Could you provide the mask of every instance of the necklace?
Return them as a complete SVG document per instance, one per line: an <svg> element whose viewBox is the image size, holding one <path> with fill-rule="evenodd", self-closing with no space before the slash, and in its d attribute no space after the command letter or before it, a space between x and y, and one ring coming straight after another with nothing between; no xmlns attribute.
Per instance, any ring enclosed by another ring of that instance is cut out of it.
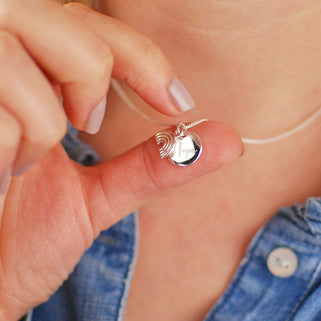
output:
<svg viewBox="0 0 321 321"><path fill-rule="evenodd" d="M312 113L309 117L299 124L291 129L279 135L263 139L241 138L244 144L253 144L257 145L266 144L278 141L284 139L308 126L311 123L321 114L321 106L316 111ZM170 124L158 122L153 119L139 110L129 98L127 94L124 91L119 84L116 79L111 79L111 85L115 91L125 104L131 109L143 118L150 122L154 123L158 125L167 126L171 126L174 124Z"/></svg>

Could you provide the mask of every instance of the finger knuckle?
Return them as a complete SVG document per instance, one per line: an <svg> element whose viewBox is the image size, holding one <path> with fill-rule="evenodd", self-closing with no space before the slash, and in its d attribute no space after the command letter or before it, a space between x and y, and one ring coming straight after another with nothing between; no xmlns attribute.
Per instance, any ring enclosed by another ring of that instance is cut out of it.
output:
<svg viewBox="0 0 321 321"><path fill-rule="evenodd" d="M13 1L9 0L0 0L0 26L2 26L7 18L8 18L10 12L10 8L12 5Z"/></svg>
<svg viewBox="0 0 321 321"><path fill-rule="evenodd" d="M52 126L49 127L46 134L47 138L46 140L48 144L50 147L54 146L59 142L60 142L63 137L65 136L67 129L67 122L60 121Z"/></svg>
<svg viewBox="0 0 321 321"><path fill-rule="evenodd" d="M146 58L150 58L154 59L163 56L162 52L159 46L154 42L148 38L144 38L142 45L143 51L142 49L143 54Z"/></svg>
<svg viewBox="0 0 321 321"><path fill-rule="evenodd" d="M6 63L14 57L19 50L20 48L20 44L18 40L11 34L5 31L0 31L0 63Z"/></svg>
<svg viewBox="0 0 321 321"><path fill-rule="evenodd" d="M67 122L65 121L60 121L58 122L53 122L44 124L44 128L39 128L35 131L29 135L28 139L33 145L41 147L43 149L49 149L53 147L59 142L60 142L66 133L67 129Z"/></svg>
<svg viewBox="0 0 321 321"><path fill-rule="evenodd" d="M93 40L90 48L87 52L90 59L87 60L91 62L87 74L89 73L89 77L96 79L98 78L99 80L109 78L114 64L114 59L112 51L108 45L104 41L98 37L93 36L92 40ZM72 2L63 6L76 14L85 24L90 20L94 13L92 9L82 3Z"/></svg>
<svg viewBox="0 0 321 321"><path fill-rule="evenodd" d="M79 4L80 3L74 2L70 2L63 4L63 7L67 9L78 8Z"/></svg>
<svg viewBox="0 0 321 321"><path fill-rule="evenodd" d="M76 10L82 10L84 16L90 11L90 8L82 3L76 2L72 1L74 2L70 2L63 4L63 7L67 9ZM80 16L81 20L83 17L83 16Z"/></svg>
<svg viewBox="0 0 321 321"><path fill-rule="evenodd" d="M107 45L102 41L100 41L100 42L97 46L94 51L93 64L92 69L91 69L95 76L99 78L100 79L105 79L105 78L110 76L113 66L114 62L114 58L111 50L108 45Z"/></svg>
<svg viewBox="0 0 321 321"><path fill-rule="evenodd" d="M10 149L15 148L19 144L21 135L21 128L20 124L13 116L6 112L2 111L0 113L1 122L0 125L0 129L1 145L3 149L5 147Z"/></svg>

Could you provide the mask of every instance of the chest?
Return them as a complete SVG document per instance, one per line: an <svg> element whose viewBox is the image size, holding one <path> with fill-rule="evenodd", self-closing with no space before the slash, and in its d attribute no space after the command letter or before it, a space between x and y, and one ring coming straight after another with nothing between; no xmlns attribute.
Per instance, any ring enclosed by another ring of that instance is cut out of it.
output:
<svg viewBox="0 0 321 321"><path fill-rule="evenodd" d="M141 213L139 220L140 240L138 248L138 254L125 311L124 321L203 321L208 312L222 294L229 283L236 269L243 254L243 246L235 246L235 242L230 242L222 247L221 243L213 244L213 240L204 234L198 234L186 227L178 228L162 227L156 222L152 222L151 218Z"/></svg>

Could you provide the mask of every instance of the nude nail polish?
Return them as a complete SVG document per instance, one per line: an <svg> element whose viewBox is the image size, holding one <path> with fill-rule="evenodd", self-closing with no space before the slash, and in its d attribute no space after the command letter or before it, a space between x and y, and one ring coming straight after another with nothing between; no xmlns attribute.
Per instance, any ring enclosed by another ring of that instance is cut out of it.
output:
<svg viewBox="0 0 321 321"><path fill-rule="evenodd" d="M186 88L183 84L179 79L175 77L169 86L169 92L176 105L179 109L180 110L184 112L188 111L194 108L195 107L195 103L192 97Z"/></svg>
<svg viewBox="0 0 321 321"><path fill-rule="evenodd" d="M21 176L25 173L31 168L33 164L27 164L19 168L14 171L13 176L17 177Z"/></svg>
<svg viewBox="0 0 321 321"><path fill-rule="evenodd" d="M10 169L8 170L7 170L3 176L2 180L0 182L0 194L5 194L7 191L11 178L12 170Z"/></svg>
<svg viewBox="0 0 321 321"><path fill-rule="evenodd" d="M86 132L90 134L96 134L99 130L102 124L104 117L106 106L107 100L106 96L93 110L90 114L88 119L86 128Z"/></svg>

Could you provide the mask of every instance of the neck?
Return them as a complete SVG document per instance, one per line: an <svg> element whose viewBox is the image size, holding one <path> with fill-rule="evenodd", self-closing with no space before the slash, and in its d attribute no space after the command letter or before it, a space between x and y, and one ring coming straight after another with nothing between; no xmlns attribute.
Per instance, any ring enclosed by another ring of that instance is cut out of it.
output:
<svg viewBox="0 0 321 321"><path fill-rule="evenodd" d="M320 88L321 78L321 48L317 41L313 42L305 36L313 34L315 39L321 39L321 28L316 24L308 23L320 16L320 4L316 1L294 4L286 0L281 0L274 4L253 2L191 1L179 1L157 0L145 3L143 8L136 2L124 0L120 2L103 1L101 10L132 25L158 43L174 66L178 74L192 94L197 104L195 110L178 120L186 122L204 118L213 119L230 125L244 137L264 138L279 134L291 128L309 116L321 103L321 92ZM134 99L136 105L157 120L173 123L179 122L153 112L140 100ZM302 24L306 31L302 33Z"/></svg>
<svg viewBox="0 0 321 321"><path fill-rule="evenodd" d="M315 39L321 39L321 27L308 22L320 16L320 5L303 9L298 6L285 6L286 0L279 1L273 15L266 11L262 2L259 20L256 15L245 23L245 17L253 7L235 9L238 4L227 11L227 1L185 1L182 7L190 13L180 17L180 9L172 6L181 1L156 0L141 7L138 1L111 1L100 9L132 25L146 34L158 43L176 69L178 74L192 94L198 106L186 115L177 119L166 117L154 111L135 95L128 91L130 98L139 109L159 122L170 123L188 122L204 118L223 122L231 126L243 137L263 138L277 135L293 127L312 114L321 101L321 91L318 87L321 83L321 49L319 44L309 41L306 35L313 34ZM259 146L246 146L244 156L238 161L185 186L178 190L151 202L144 210L163 215L165 209L170 217L179 219L187 216L201 218L208 217L235 223L223 227L231 231L238 229L237 223L249 229L255 229L273 215L280 206L301 202L311 195L320 195L321 151L319 145L321 134L319 122L314 122L300 132L274 144ZM84 138L95 147L104 161L114 157L165 128L148 122L126 107L114 91L110 90L106 118L99 135ZM193 16L194 9L200 14L194 6L201 3L215 6L204 10L216 13L217 18L204 21ZM300 30L303 24L305 29L304 33ZM172 12L177 19L171 17ZM113 136L113 140L105 139ZM184 202L190 200L188 206Z"/></svg>

